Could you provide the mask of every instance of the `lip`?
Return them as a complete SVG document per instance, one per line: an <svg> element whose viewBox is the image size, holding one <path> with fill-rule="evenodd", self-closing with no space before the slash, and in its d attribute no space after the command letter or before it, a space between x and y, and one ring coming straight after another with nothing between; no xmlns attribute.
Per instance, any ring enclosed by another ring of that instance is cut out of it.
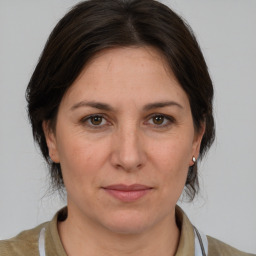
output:
<svg viewBox="0 0 256 256"><path fill-rule="evenodd" d="M132 202L137 200L147 195L153 188L145 185L139 184L126 185L124 184L115 184L113 185L112 185L104 187L103 188L108 194L121 201L126 202Z"/></svg>

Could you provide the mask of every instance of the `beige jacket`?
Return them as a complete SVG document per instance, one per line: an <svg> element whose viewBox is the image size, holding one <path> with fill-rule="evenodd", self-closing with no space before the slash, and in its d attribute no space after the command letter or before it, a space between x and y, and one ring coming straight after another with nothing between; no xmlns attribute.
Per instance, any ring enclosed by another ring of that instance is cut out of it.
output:
<svg viewBox="0 0 256 256"><path fill-rule="evenodd" d="M67 256L67 255L63 247L58 233L57 226L58 218L63 215L64 209L55 215L52 221L44 223L40 225L33 229L21 232L20 234L13 238L8 240L0 241L0 256L39 256L38 241L40 231L44 226L45 230L45 244L46 256ZM181 229L181 233L180 240L176 254L176 256L194 256L195 247L195 239L193 226L183 211L177 206L177 220L180 225ZM218 240L208 236L208 256L256 256L256 255L252 254L248 254L240 251Z"/></svg>

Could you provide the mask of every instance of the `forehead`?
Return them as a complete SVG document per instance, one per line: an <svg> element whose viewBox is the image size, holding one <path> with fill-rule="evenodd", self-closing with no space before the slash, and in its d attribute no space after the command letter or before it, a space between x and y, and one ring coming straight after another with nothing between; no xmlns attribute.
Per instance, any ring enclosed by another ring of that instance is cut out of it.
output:
<svg viewBox="0 0 256 256"><path fill-rule="evenodd" d="M145 101L167 101L171 96L172 99L186 100L186 95L168 65L164 57L155 49L151 47L123 47L104 50L100 52L91 59L84 68L78 77L69 89L64 98L75 98L78 100L83 98L88 99L97 99L97 100L122 102L126 100L130 99L137 103Z"/></svg>
<svg viewBox="0 0 256 256"><path fill-rule="evenodd" d="M107 67L108 71L119 73L120 72L134 73L134 71L140 72L147 71L147 68L152 68L155 70L155 74L160 72L166 75L170 75L170 79L174 77L173 73L165 58L161 52L154 47L146 46L141 47L137 46L133 46L129 47L120 47L108 49L101 51L94 56L91 60L85 67L83 71L85 72L89 72L97 66L98 69L102 68L103 69ZM132 62L135 66L131 66ZM136 67L136 70L133 68Z"/></svg>

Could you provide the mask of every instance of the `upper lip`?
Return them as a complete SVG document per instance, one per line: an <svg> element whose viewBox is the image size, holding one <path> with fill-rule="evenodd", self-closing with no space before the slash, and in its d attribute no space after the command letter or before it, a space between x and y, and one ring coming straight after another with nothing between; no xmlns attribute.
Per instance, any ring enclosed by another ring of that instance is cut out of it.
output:
<svg viewBox="0 0 256 256"><path fill-rule="evenodd" d="M136 191L143 190L152 189L152 187L140 184L124 185L126 184L112 184L114 185L110 185L103 188L106 189L112 190L127 191Z"/></svg>

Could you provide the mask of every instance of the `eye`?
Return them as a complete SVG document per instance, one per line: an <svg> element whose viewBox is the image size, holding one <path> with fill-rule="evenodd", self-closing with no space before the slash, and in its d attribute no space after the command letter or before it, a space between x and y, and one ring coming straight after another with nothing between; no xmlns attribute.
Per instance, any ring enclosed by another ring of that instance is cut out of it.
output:
<svg viewBox="0 0 256 256"><path fill-rule="evenodd" d="M161 115L157 115L159 116L154 116L152 119L153 123L157 125L162 125L164 123L165 119L165 117Z"/></svg>
<svg viewBox="0 0 256 256"><path fill-rule="evenodd" d="M97 125L96 126L100 125L103 121L103 117L101 116L91 116L88 121L93 125Z"/></svg>
<svg viewBox="0 0 256 256"><path fill-rule="evenodd" d="M107 125L107 121L102 115L98 115L99 114L95 115L91 115L86 117L81 120L83 124L85 124L90 127L95 128L101 128L103 126Z"/></svg>
<svg viewBox="0 0 256 256"><path fill-rule="evenodd" d="M158 128L159 126L159 128L166 127L172 124L173 122L174 124L174 119L173 117L161 114L156 114L152 116L148 119L148 123L153 126Z"/></svg>

